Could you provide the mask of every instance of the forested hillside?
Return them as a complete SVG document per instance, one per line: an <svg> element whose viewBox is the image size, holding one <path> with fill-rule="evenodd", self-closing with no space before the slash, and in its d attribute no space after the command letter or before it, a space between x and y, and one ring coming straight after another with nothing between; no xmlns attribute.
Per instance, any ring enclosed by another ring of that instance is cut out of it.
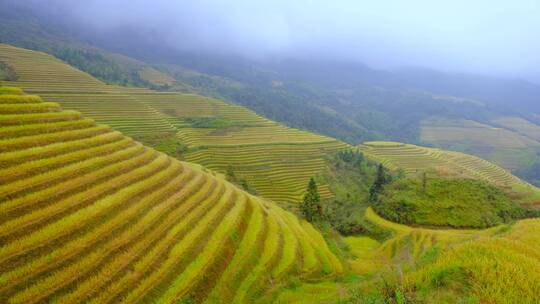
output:
<svg viewBox="0 0 540 304"><path fill-rule="evenodd" d="M129 57L103 50L81 39L76 27L69 26L61 12L52 13L33 10L31 3L3 0L0 4L1 8L0 13L0 42L7 43L30 49L46 52L78 68L91 74L95 77L108 83L129 86L156 87L167 86L174 82L172 78L157 71L147 64Z"/></svg>

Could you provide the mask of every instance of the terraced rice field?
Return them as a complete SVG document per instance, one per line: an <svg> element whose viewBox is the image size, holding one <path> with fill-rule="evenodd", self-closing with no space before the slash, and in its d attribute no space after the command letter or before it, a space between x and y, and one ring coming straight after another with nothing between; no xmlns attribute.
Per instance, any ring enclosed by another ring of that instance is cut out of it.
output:
<svg viewBox="0 0 540 304"><path fill-rule="evenodd" d="M309 178L321 173L326 169L325 156L348 146L334 139L286 127L262 117L243 107L228 104L218 100L195 95L167 93L157 93L153 94L138 94L134 95L138 100L160 111L178 130L177 135L181 142L186 143L191 150L184 155L187 161L199 163L218 172L224 172L231 167L237 176L245 179L262 196L276 201L294 203L300 201L305 190ZM193 118L222 119L227 125L220 127L193 127ZM320 185L319 189L322 197L332 197L328 185Z"/></svg>
<svg viewBox="0 0 540 304"><path fill-rule="evenodd" d="M252 196L196 165L179 161L138 143L107 126L97 124L74 111L63 111L58 104L41 101L37 96L3 94L0 100L0 303L39 303L44 302L67 303L177 303L184 299L190 299L198 303L252 303L292 277L313 279L337 275L343 271L341 263L331 252L320 234L310 225L271 203Z"/></svg>
<svg viewBox="0 0 540 304"><path fill-rule="evenodd" d="M510 130L514 131L531 139L538 141L540 141L540 126L537 125L531 122L519 117L500 117L493 120L493 123L500 125Z"/></svg>
<svg viewBox="0 0 540 304"><path fill-rule="evenodd" d="M413 293L415 301L423 303L493 303L501 304L512 303L538 303L540 296L540 276L538 270L540 266L540 245L538 231L540 227L540 220L534 219L522 220L510 225L503 225L483 230L434 229L412 227L387 221L368 208L365 215L366 219L381 229L391 232L393 236L381 243L364 236L352 236L344 238L354 259L349 261L352 271L360 275L360 280L341 280L334 282L307 282L281 291L277 297L276 303L384 303L383 299L366 297L350 299L352 295L373 293L376 288L368 278L391 278L383 283L385 288L392 277L387 273L394 273L401 281L402 290Z"/></svg>
<svg viewBox="0 0 540 304"><path fill-rule="evenodd" d="M366 236L350 236L344 239L350 248L353 259L349 261L352 271L361 275L372 274L394 264L414 264L427 252L435 247L439 250L451 248L454 245L466 242L470 242L495 235L506 228L503 226L494 227L487 229L434 229L418 227L413 227L388 221L380 216L370 207L365 210L364 218L380 229L388 232L392 235L386 240L381 243Z"/></svg>
<svg viewBox="0 0 540 304"><path fill-rule="evenodd" d="M448 151L432 148L421 147L415 145L391 142L368 142L358 146L359 150L374 159L381 162L387 167L394 170L400 169L404 170L406 174L413 175L425 172L449 176L458 176L483 180L505 189L516 192L527 202L535 202L539 200L540 190L537 188L521 180L506 170L478 157L458 152Z"/></svg>
<svg viewBox="0 0 540 304"><path fill-rule="evenodd" d="M488 124L462 119L428 119L422 122L420 137L424 143L444 149L459 151L478 156L511 171L517 171L529 168L536 161L537 153L540 149L539 132L540 128L525 120L515 117L502 117L493 120Z"/></svg>
<svg viewBox="0 0 540 304"><path fill-rule="evenodd" d="M18 80L10 82L5 81L3 85L11 85L19 87L30 93L39 94L44 100L57 102L67 109L77 110L87 117L94 119L100 123L109 125L131 136L144 135L169 132L173 132L174 128L166 121L161 116L158 112L128 95L135 92L148 92L148 90L139 88L127 88L108 85L83 72L76 69L45 53L17 48L0 43L0 60L10 65L17 74Z"/></svg>
<svg viewBox="0 0 540 304"><path fill-rule="evenodd" d="M338 149L332 141L326 145L322 143L292 145L269 145L233 147L229 148L211 147L188 154L186 158L190 161L204 164L210 168L219 171L226 171L228 166L232 166L236 174L246 178L253 187L262 195L276 201L285 202L296 202L300 200L310 177L314 176L325 169L326 164L323 157L325 152L329 153ZM319 191L322 197L329 197L332 195L327 184L319 186Z"/></svg>
<svg viewBox="0 0 540 304"><path fill-rule="evenodd" d="M118 93L101 94L99 93L79 93L75 94L63 93L41 93L42 97L46 100L50 100L60 103L63 107L79 111L88 117L95 118L98 122L106 124L117 130L134 137L141 136L149 136L174 132L177 130L168 122L162 118L161 114L154 109L132 97L128 94Z"/></svg>
<svg viewBox="0 0 540 304"><path fill-rule="evenodd" d="M41 52L23 49L4 44L0 44L0 59L10 65L15 71L18 77L16 84L27 92L39 93L44 92L73 92L73 93L89 91L90 92L101 92L101 93L122 91L139 92L145 92L149 90L138 88L129 88L107 85L93 77L69 65L65 64L51 55ZM6 82L5 85L11 84Z"/></svg>
<svg viewBox="0 0 540 304"><path fill-rule="evenodd" d="M496 147L509 149L512 148L524 148L532 146L538 146L539 144L536 140L507 129L484 124L469 120L428 120L422 122L420 138L425 142L443 145L446 143L467 143L473 146L486 147Z"/></svg>
<svg viewBox="0 0 540 304"><path fill-rule="evenodd" d="M496 234L454 246L437 258L435 262L411 274L407 275L405 288L413 288L429 291L421 295L425 299L429 299L430 303L437 303L448 302L452 303L463 302L458 299L448 299L448 294L452 294L452 290L466 288L467 292L461 298L474 298L476 303L493 303L497 304L514 303L540 303L540 238L538 233L540 226L540 220L536 219L521 220L511 226L507 226ZM450 282L457 282L457 284L433 284L434 281L441 278L441 274L445 275L445 281ZM449 269L458 270L448 276Z"/></svg>
<svg viewBox="0 0 540 304"><path fill-rule="evenodd" d="M310 178L326 171L325 158L327 154L349 147L344 143L331 138L283 126L258 115L250 110L215 99L192 94L167 93L137 88L126 88L108 85L46 54L0 44L0 60L10 65L18 75L17 81L7 83L41 95L45 101L57 102L66 109L79 111L84 115L134 138L155 137L172 134L182 143L188 146L188 151L184 156L185 160L198 163L224 174L228 168L233 168L238 177L245 180L260 195L278 202L295 203L300 201ZM319 186L322 197L327 198L333 195L325 184ZM208 125L199 126L200 120L207 121Z"/></svg>
<svg viewBox="0 0 540 304"><path fill-rule="evenodd" d="M364 218L382 229L392 231L393 237L376 247L375 252L371 252L374 262L381 264L394 262L398 260L402 261L413 262L428 250L438 245L441 248L445 248L451 245L477 239L481 237L487 237L495 234L502 226L482 230L466 229L440 229L418 228L392 222L380 217L372 208L367 208Z"/></svg>

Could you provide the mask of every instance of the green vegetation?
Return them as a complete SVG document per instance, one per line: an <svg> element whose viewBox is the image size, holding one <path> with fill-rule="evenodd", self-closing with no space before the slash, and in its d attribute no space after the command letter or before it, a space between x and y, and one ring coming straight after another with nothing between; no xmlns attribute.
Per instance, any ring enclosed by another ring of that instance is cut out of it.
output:
<svg viewBox="0 0 540 304"><path fill-rule="evenodd" d="M363 233L371 235L377 238L382 239L386 237L385 232L378 229L373 225L363 219L363 215L369 204L368 200L369 196L369 189L375 179L377 165L364 158L363 154L350 150L346 150L335 153L327 158L328 169L326 173L318 178L329 184L330 189L334 196L323 200L323 221L328 222L332 228L344 235L351 235Z"/></svg>
<svg viewBox="0 0 540 304"><path fill-rule="evenodd" d="M141 142L146 145L150 146L159 151L165 153L178 159L183 160L185 154L188 150L187 146L180 140L176 137L174 133L160 133L153 135L142 135L136 136L137 140Z"/></svg>
<svg viewBox="0 0 540 304"><path fill-rule="evenodd" d="M473 154L496 164L538 186L540 182L536 173L540 162L538 136L540 108L537 104L540 86L524 81L497 79L473 75L462 75L425 70L407 69L396 71L375 70L359 63L312 60L277 60L263 63L246 59L208 54L202 55L172 50L164 43L143 39L136 30L122 29L119 37L104 37L94 31L77 32L81 29L72 28L60 17L51 18L18 1L4 1L0 17L0 42L49 53L109 84L146 87L158 90L196 93L221 99L246 106L260 114L291 127L309 130L336 138L353 145L368 140L396 140L426 145ZM99 41L99 48L88 41Z"/></svg>
<svg viewBox="0 0 540 304"><path fill-rule="evenodd" d="M512 202L510 198L501 190L485 182L462 178L452 179L445 179L436 177L423 179L409 178L398 179L385 186L383 191L373 206L378 214L392 221L405 224L444 226L459 228L467 227L476 228L486 228L533 215L533 211L529 211Z"/></svg>
<svg viewBox="0 0 540 304"><path fill-rule="evenodd" d="M540 153L538 154L537 155L537 160L533 165L528 168L515 171L515 174L520 177L524 179L529 181L536 186L540 186Z"/></svg>
<svg viewBox="0 0 540 304"><path fill-rule="evenodd" d="M358 147L365 155L384 164L388 168L395 171L403 170L403 173L411 177L417 177L421 174L427 173L428 176L436 176L448 178L467 178L481 180L485 181L505 191L512 199L522 204L536 204L540 199L540 190L534 186L521 180L507 171L489 162L474 156L462 153L393 142L367 142Z"/></svg>
<svg viewBox="0 0 540 304"><path fill-rule="evenodd" d="M258 195L257 191L250 186L247 180L243 178L239 178L236 174L232 166L229 166L225 174L227 181L231 182L231 183L235 184L241 188L245 191L254 195Z"/></svg>
<svg viewBox="0 0 540 304"><path fill-rule="evenodd" d="M8 98L5 96L7 95L22 95L23 93L21 89L20 88L12 87L0 86L0 94L5 95L1 97L4 99Z"/></svg>
<svg viewBox="0 0 540 304"><path fill-rule="evenodd" d="M114 86L106 84L43 53L0 45L0 59L11 66L19 78L11 82L45 98L25 94L14 88L0 87L0 188L0 302L26 303L39 302L75 303L137 302L192 303L320 303L454 303L459 302L512 303L522 294L524 303L538 303L538 280L537 220L518 220L535 214L521 207L539 202L539 190L487 161L466 154L391 142L369 142L355 149L335 139L280 125L240 106L203 96ZM278 207L276 202L294 211L305 210L313 225ZM145 75L170 86L170 80L147 69ZM522 129L535 133L534 128L527 125ZM63 111L62 106L83 112ZM167 154L145 147L137 140ZM283 84L273 82L276 91Z"/></svg>
<svg viewBox="0 0 540 304"><path fill-rule="evenodd" d="M331 278L343 273L343 265L328 248L321 236L310 224L277 207L273 202L262 200L243 191L199 166L177 160L140 144L106 126L102 126L71 111L65 112L56 104L45 103L37 96L0 94L0 240L0 302L17 303L55 302L60 303L88 302L97 303L122 301L176 303L184 299L212 303L216 294L222 302L250 303L256 301L277 286L286 285L291 280ZM15 93L14 89L0 87L0 92Z"/></svg>
<svg viewBox="0 0 540 304"><path fill-rule="evenodd" d="M397 78L391 73L372 70L365 66L352 63L289 60L267 64L212 58L205 60L187 57L159 66L161 70L173 76L177 81L191 86L197 93L211 96L243 105L267 117L292 127L304 129L331 136L352 144L357 144L362 141L388 138L412 142L418 142L422 120L439 115L449 115L467 117L473 115L479 119L491 114L482 103L474 99L443 96L423 90L406 90L396 85Z"/></svg>
<svg viewBox="0 0 540 304"><path fill-rule="evenodd" d="M410 274L402 284L404 289L420 303L538 303L540 290L540 277L537 271L540 267L539 250L540 239L537 232L540 227L540 220L525 220L518 223L510 228L508 232L485 239L463 244L441 254L431 263Z"/></svg>
<svg viewBox="0 0 540 304"><path fill-rule="evenodd" d="M198 117L194 118L189 118L185 119L186 122L192 124L190 125L194 128L212 128L217 129L235 126L235 122L229 119L217 117Z"/></svg>
<svg viewBox="0 0 540 304"><path fill-rule="evenodd" d="M383 165L380 163L377 168L377 172L375 180L371 186L369 190L369 200L372 204L373 203L377 201L379 196L382 192L384 188L385 185L390 182L391 178L386 171Z"/></svg>
<svg viewBox="0 0 540 304"><path fill-rule="evenodd" d="M302 283L281 292L277 300L289 303L302 303L306 299L314 303L415 303L419 304L452 303L536 303L540 300L538 290L540 279L537 273L540 261L538 252L540 241L537 233L540 223L538 219L522 220L512 225L504 225L482 230L440 229L415 228L390 222L380 217L370 209L366 209L365 219L382 229L388 230L393 236L382 242L378 242L366 237L346 237L352 258L349 263L356 275L350 275L341 279L329 282Z"/></svg>
<svg viewBox="0 0 540 304"><path fill-rule="evenodd" d="M421 139L423 143L445 149L459 151L479 156L515 173L519 173L529 170L539 161L537 155L540 151L540 141L538 125L518 117L501 117L482 123L476 121L460 119L430 119L422 122ZM534 177L521 173L522 177L526 176L529 182L535 182Z"/></svg>
<svg viewBox="0 0 540 304"><path fill-rule="evenodd" d="M0 81L13 81L17 79L17 75L16 74L10 66L0 61Z"/></svg>
<svg viewBox="0 0 540 304"><path fill-rule="evenodd" d="M111 58L107 58L103 53L95 50L90 50L67 47L54 48L51 53L56 57L81 70L86 72L103 81L110 84L114 84L126 86L150 87L152 84L142 78L138 71L134 70L127 70L121 65Z"/></svg>
<svg viewBox="0 0 540 304"><path fill-rule="evenodd" d="M173 85L174 79L154 69L145 63L89 44L81 39L77 39L72 29L66 30L60 25L63 21L60 16L46 17L34 13L25 8L25 4L14 3L10 5L18 6L12 11L4 9L0 12L0 42L50 54L63 61L109 84L128 86L149 87L156 89L165 89ZM11 4L1 3L4 8ZM0 71L0 81L2 79Z"/></svg>
<svg viewBox="0 0 540 304"><path fill-rule="evenodd" d="M472 154L495 163L532 183L538 182L533 167L540 162L539 152L539 108L536 101L540 88L536 85L464 75L447 75L443 73L409 70L398 72L388 72L373 70L365 66L352 63L289 60L272 64L261 64L210 57L205 60L192 60L188 57L162 65L162 70L170 74L180 82L188 84L198 93L215 97L243 105L269 118L293 127L309 130L334 137L351 144L356 144L368 140L396 140L432 146ZM516 98L513 92L519 92L521 98Z"/></svg>
<svg viewBox="0 0 540 304"><path fill-rule="evenodd" d="M311 178L308 184L308 186L302 202L300 205L300 210L304 218L310 222L317 221L315 220L321 219L322 213L322 206L320 200L320 196L318 192L317 185L314 179Z"/></svg>

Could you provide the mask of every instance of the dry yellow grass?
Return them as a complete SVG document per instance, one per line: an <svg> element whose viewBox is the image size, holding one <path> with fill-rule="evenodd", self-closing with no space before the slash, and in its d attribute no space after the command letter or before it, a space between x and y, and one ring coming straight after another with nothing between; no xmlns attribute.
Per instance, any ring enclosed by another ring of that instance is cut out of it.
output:
<svg viewBox="0 0 540 304"><path fill-rule="evenodd" d="M406 287L414 291L428 303L455 303L468 298L474 299L479 303L540 303L540 233L540 219L520 221L506 232L464 243L455 247L444 253L432 264L410 275L406 281Z"/></svg>

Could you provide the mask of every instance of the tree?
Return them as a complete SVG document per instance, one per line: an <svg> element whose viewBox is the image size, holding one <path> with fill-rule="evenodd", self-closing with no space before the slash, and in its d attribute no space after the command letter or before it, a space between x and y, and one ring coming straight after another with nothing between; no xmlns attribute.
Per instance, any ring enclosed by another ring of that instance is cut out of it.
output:
<svg viewBox="0 0 540 304"><path fill-rule="evenodd" d="M236 184L237 178L234 171L232 166L230 164L227 168L226 173L226 179L231 182Z"/></svg>
<svg viewBox="0 0 540 304"><path fill-rule="evenodd" d="M378 166L377 171L377 175L375 180L369 190L369 198L370 202L376 202L378 198L378 195L382 192L383 188L383 186L389 182L389 179L387 178L385 170L383 165L380 163Z"/></svg>
<svg viewBox="0 0 540 304"><path fill-rule="evenodd" d="M425 194L427 187L427 173L424 171L422 175L422 189Z"/></svg>
<svg viewBox="0 0 540 304"><path fill-rule="evenodd" d="M303 201L301 205L301 211L303 215L307 220L311 222L316 219L321 217L322 213L322 207L320 201L320 196L318 192L317 184L313 178L311 178L308 184L307 191L304 197Z"/></svg>
<svg viewBox="0 0 540 304"><path fill-rule="evenodd" d="M377 171L377 175L375 183L376 185L377 183L378 187L382 188L383 185L387 183L387 179L385 169L381 162L378 166Z"/></svg>

